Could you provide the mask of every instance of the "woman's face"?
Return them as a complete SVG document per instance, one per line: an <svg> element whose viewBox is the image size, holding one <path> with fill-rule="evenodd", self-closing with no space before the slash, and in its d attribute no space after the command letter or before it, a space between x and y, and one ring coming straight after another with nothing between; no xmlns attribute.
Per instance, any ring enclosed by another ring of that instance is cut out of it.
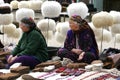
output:
<svg viewBox="0 0 120 80"><path fill-rule="evenodd" d="M77 22L70 20L69 23L71 30L76 31L80 30L79 29L79 24Z"/></svg>
<svg viewBox="0 0 120 80"><path fill-rule="evenodd" d="M28 32L29 30L29 29L24 23L20 23L20 25L19 25L23 32Z"/></svg>

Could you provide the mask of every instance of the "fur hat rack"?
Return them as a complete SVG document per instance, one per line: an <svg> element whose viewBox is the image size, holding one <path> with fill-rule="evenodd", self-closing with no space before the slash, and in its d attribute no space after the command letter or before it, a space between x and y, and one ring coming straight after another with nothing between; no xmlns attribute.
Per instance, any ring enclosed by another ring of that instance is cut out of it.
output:
<svg viewBox="0 0 120 80"><path fill-rule="evenodd" d="M16 27L15 25L11 23L12 24L6 25L3 26L5 27L1 27L1 32L4 32L5 37L10 39L8 40L6 39L5 43L7 44L13 42L15 42L15 40L20 38L22 32L21 29L17 28Z"/></svg>
<svg viewBox="0 0 120 80"><path fill-rule="evenodd" d="M108 30L107 29L103 29L103 35L101 34L102 32L102 28L97 28L92 24L94 23L89 23L89 24L93 31L94 31L96 40L99 47L100 49L101 44L100 46L100 42L102 39L102 35L103 37L103 42L107 42L107 43L111 41L112 37L112 33Z"/></svg>
<svg viewBox="0 0 120 80"><path fill-rule="evenodd" d="M11 4L4 3L6 4L1 4L0 7L0 25L2 25L3 29L5 25L8 25L13 22L13 14L11 13L12 9L10 5ZM4 45L4 34L3 36L3 40L1 40L3 43ZM2 31L3 33L5 32L3 31Z"/></svg>
<svg viewBox="0 0 120 80"><path fill-rule="evenodd" d="M102 52L102 43L104 39L103 38L103 33L104 33L103 29L108 27L112 25L113 23L113 18L108 12L102 11L100 12L99 12L93 15L92 17L92 21L93 25L97 28L102 28L102 35L101 39L102 37L101 42L101 47L100 52Z"/></svg>
<svg viewBox="0 0 120 80"><path fill-rule="evenodd" d="M37 27L41 30L43 34L46 39L46 40L51 39L52 39L53 35L53 33L55 30L56 24L54 20L50 19L41 19L43 20L39 20L37 24Z"/></svg>
<svg viewBox="0 0 120 80"><path fill-rule="evenodd" d="M113 23L112 27L109 27L109 28L113 35L115 40L114 41L114 47L116 47L116 42L118 42L120 41L116 39L120 39L118 37L120 33L120 12L116 11L110 11L110 15L113 16ZM117 37L116 35L117 33Z"/></svg>
<svg viewBox="0 0 120 80"><path fill-rule="evenodd" d="M59 17L59 16L61 12L61 6L59 2L55 1L47 1L43 2L43 3L41 7L41 12L43 17L46 18L50 19ZM48 28L47 30L49 30L49 27L50 27L49 24L49 19L48 22L48 27L45 28ZM47 33L48 36L48 31ZM54 29L55 29L55 28L54 27ZM47 40L48 42L48 39Z"/></svg>

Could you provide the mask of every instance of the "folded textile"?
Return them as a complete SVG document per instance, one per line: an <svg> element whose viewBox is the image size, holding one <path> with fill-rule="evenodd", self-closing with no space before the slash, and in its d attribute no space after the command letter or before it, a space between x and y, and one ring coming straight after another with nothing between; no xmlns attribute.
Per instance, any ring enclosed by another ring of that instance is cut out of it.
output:
<svg viewBox="0 0 120 80"><path fill-rule="evenodd" d="M12 68L9 70L13 73L19 73L20 75L24 74L29 73L30 69L28 66L21 66L16 68Z"/></svg>
<svg viewBox="0 0 120 80"><path fill-rule="evenodd" d="M100 60L95 60L90 63L93 64L104 63Z"/></svg>
<svg viewBox="0 0 120 80"><path fill-rule="evenodd" d="M66 68L67 67L61 67L55 70L56 73L60 73L64 71Z"/></svg>
<svg viewBox="0 0 120 80"><path fill-rule="evenodd" d="M84 67L88 64L86 63L71 63L67 64L67 67L70 68L86 68Z"/></svg>
<svg viewBox="0 0 120 80"><path fill-rule="evenodd" d="M27 80L44 80L42 79L35 78L30 75L24 74L23 76L22 74L22 79Z"/></svg>
<svg viewBox="0 0 120 80"><path fill-rule="evenodd" d="M44 62L37 65L36 66L35 68L42 67L50 66L51 65L55 65L55 68L58 68L62 66L61 62L59 61L51 61L47 62Z"/></svg>
<svg viewBox="0 0 120 80"><path fill-rule="evenodd" d="M4 74L0 74L0 80L13 80L19 77L20 75L17 73L2 73Z"/></svg>
<svg viewBox="0 0 120 80"><path fill-rule="evenodd" d="M40 67L33 69L32 72L43 72L44 71L44 67Z"/></svg>

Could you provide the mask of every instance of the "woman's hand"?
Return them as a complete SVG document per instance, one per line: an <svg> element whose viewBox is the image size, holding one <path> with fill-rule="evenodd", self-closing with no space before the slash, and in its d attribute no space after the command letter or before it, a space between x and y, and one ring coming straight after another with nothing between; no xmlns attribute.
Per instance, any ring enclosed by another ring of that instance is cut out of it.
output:
<svg viewBox="0 0 120 80"><path fill-rule="evenodd" d="M80 49L72 49L72 53L73 52L79 55L84 51Z"/></svg>
<svg viewBox="0 0 120 80"><path fill-rule="evenodd" d="M83 52L79 55L78 60L82 60L85 53L86 52Z"/></svg>
<svg viewBox="0 0 120 80"><path fill-rule="evenodd" d="M7 60L7 61L9 64L11 60L13 56L13 55L10 55Z"/></svg>
<svg viewBox="0 0 120 80"><path fill-rule="evenodd" d="M14 56L12 55L10 55L7 61L9 63L13 62L17 57L17 56L12 57Z"/></svg>

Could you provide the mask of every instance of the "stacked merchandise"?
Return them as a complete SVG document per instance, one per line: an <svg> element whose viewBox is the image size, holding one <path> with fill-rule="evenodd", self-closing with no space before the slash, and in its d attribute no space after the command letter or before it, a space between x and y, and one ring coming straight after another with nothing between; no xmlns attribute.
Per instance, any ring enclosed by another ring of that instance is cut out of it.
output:
<svg viewBox="0 0 120 80"><path fill-rule="evenodd" d="M13 14L12 16L11 12L11 8L10 5L6 4L1 4L0 7L0 25L6 25L10 24L12 21ZM1 47L0 54L0 60L3 61L5 60L5 56L9 54L9 52L4 52L3 50L4 46L0 40L0 49ZM1 34L3 34L2 32ZM5 18L6 17L8 18ZM7 20L9 21L6 21ZM3 26L1 26L1 27L2 27ZM3 29L3 31L4 31L4 30Z"/></svg>
<svg viewBox="0 0 120 80"><path fill-rule="evenodd" d="M60 64L60 61L51 61L42 63L36 66L36 67L31 73L22 75L21 77L16 80L18 80L25 79L23 80L28 80L30 78L34 80L51 80L49 79L54 80L106 80L110 79L114 80L118 79L120 75L120 71L119 71L116 69L112 69L108 70L106 69L102 69L103 64L102 61L98 60L93 61L90 65L87 64L85 63L75 63L71 62L65 65L64 66ZM36 70L34 70L38 68L42 68L42 71L40 72ZM58 64L60 66L55 67L57 66L54 64ZM89 65L89 68L88 67ZM93 67L90 67L91 66Z"/></svg>
<svg viewBox="0 0 120 80"><path fill-rule="evenodd" d="M1 69L0 76L0 80L14 80L24 74L25 74L29 73L30 69L28 66L17 66L19 67L14 68L16 67L12 68L9 68L11 69L7 72L3 70L3 72Z"/></svg>
<svg viewBox="0 0 120 80"><path fill-rule="evenodd" d="M10 67L10 72L6 73L1 72L0 79L1 80L15 80L13 79L20 80L107 80L109 79L114 80L118 79L120 75L120 70L119 72L116 68L107 70L108 69L102 69L103 65L102 61L98 60L93 61L92 63L88 65L87 63L77 63L69 62L71 61L65 59L65 61L68 61L66 62L68 63L57 60L55 61L50 60L52 61L43 62L37 65L36 66L31 72L30 70L28 66L23 66L19 65L18 67ZM15 78L20 77L17 79ZM30 71L30 73L28 72Z"/></svg>

